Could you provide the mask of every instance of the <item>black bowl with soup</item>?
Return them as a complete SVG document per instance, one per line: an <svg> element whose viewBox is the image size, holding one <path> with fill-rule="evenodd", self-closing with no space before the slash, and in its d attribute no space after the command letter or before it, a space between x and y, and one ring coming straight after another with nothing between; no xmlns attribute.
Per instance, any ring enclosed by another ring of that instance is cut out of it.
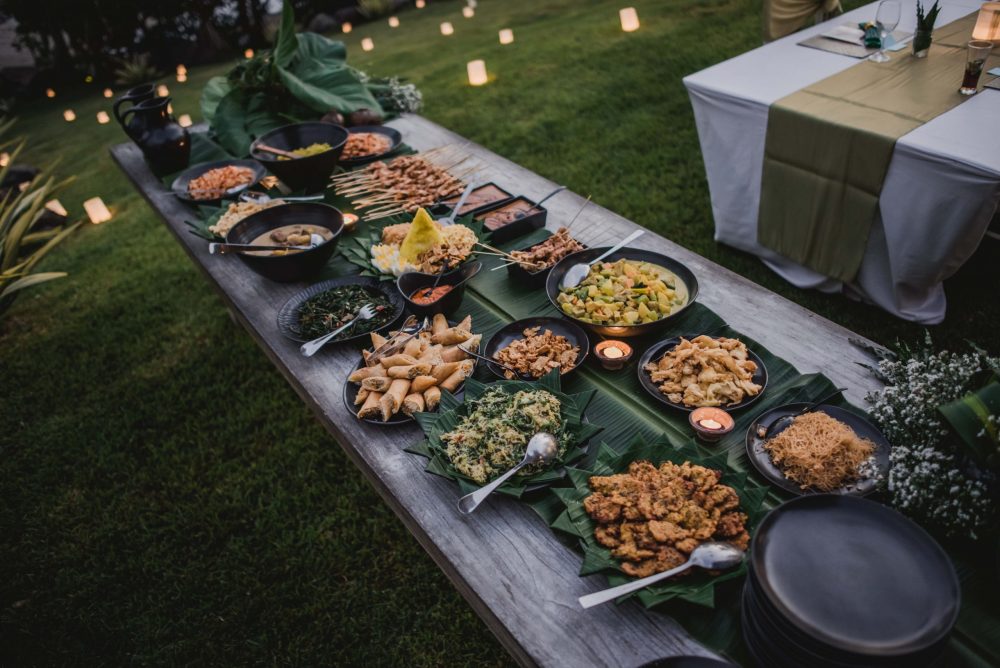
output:
<svg viewBox="0 0 1000 668"><path fill-rule="evenodd" d="M581 298L583 304L578 304L576 308L564 308L560 301L560 283L572 265L591 262L611 248L606 246L586 249L566 256L551 269L546 279L545 288L550 302L563 316L575 321L585 328L602 336L621 338L645 335L658 330L675 321L694 304L698 294L698 282L692 271L682 263L667 256L651 251L627 247L617 251L602 261L600 265L611 264L623 259L639 263L647 263L657 268L661 278L668 287L672 285L679 302L667 313L658 313L659 317L650 321L644 321L640 317L636 322L628 323L624 319L611 322L597 322L585 312L579 312L579 306L585 310L587 300L598 302L602 299L600 294L592 298ZM570 291L566 295L579 294L582 285Z"/></svg>
<svg viewBox="0 0 1000 668"><path fill-rule="evenodd" d="M317 234L325 240L316 246L307 250L269 251L243 251L236 253L245 264L258 274L275 281L286 282L303 280L315 275L325 266L335 252L340 235L343 229L343 215L338 209L322 203L305 202L301 203L288 203L264 209L245 218L232 227L226 235L226 243L269 246L278 245L309 245L310 234Z"/></svg>

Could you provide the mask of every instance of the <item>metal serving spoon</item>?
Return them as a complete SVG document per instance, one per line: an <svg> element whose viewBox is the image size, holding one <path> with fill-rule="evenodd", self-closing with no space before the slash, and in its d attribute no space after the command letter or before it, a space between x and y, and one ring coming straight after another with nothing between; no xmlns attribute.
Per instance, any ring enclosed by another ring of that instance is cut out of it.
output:
<svg viewBox="0 0 1000 668"><path fill-rule="evenodd" d="M266 204L277 199L283 202L302 202L319 201L324 199L324 195L319 195L283 197L273 198L267 194L250 191L245 191L240 196L240 200L253 203L260 205Z"/></svg>
<svg viewBox="0 0 1000 668"><path fill-rule="evenodd" d="M615 587L578 598L580 605L584 608L588 608L611 601L678 574L693 566L697 566L709 570L727 570L740 564L744 557L744 552L731 544L723 542L707 542L699 545L692 551L687 562L677 567Z"/></svg>
<svg viewBox="0 0 1000 668"><path fill-rule="evenodd" d="M305 343L300 347L300 351L304 357L311 357L328 342L337 336L343 331L359 322L371 319L376 313L374 308L370 303L364 305L350 322L320 337Z"/></svg>
<svg viewBox="0 0 1000 668"><path fill-rule="evenodd" d="M250 244L234 244L219 242L211 242L209 245L209 254L222 254L232 251L269 251L292 250L309 250L318 246L327 241L320 235L315 233L310 235L310 246L269 246Z"/></svg>
<svg viewBox="0 0 1000 668"><path fill-rule="evenodd" d="M796 412L776 418L767 424L759 424L756 430L757 436L762 439L767 437L768 434L776 431L780 431L795 418L815 410L835 396L849 388L838 388L836 390Z"/></svg>
<svg viewBox="0 0 1000 668"><path fill-rule="evenodd" d="M438 221L440 225L445 226L454 224L455 220L470 194L476 187L474 183L470 181L467 185L450 215Z"/></svg>
<svg viewBox="0 0 1000 668"><path fill-rule="evenodd" d="M578 263L570 267L564 275L560 283L560 288L571 288L575 287L585 279L589 273L590 267L619 250L645 233L645 230L640 229L635 231L601 255L588 263Z"/></svg>
<svg viewBox="0 0 1000 668"><path fill-rule="evenodd" d="M527 445L526 452L522 461L507 472L487 485L459 499L458 504L459 511L464 514L471 514L490 494L521 469L529 464L550 462L555 458L558 452L558 439L550 433L540 432L531 437Z"/></svg>

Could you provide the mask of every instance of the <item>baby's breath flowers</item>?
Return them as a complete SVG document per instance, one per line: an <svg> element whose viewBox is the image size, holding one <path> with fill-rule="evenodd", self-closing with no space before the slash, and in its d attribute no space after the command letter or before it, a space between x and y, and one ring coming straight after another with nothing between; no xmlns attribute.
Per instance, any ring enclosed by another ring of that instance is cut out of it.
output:
<svg viewBox="0 0 1000 668"><path fill-rule="evenodd" d="M929 335L923 346L915 349L901 348L897 357L881 359L875 372L886 382L884 388L867 396L871 416L893 446L887 487L892 505L921 523L950 535L974 537L993 521L994 508L991 499L991 488L997 482L991 473L978 467L966 456L946 425L937 407L962 397L974 389L971 378L980 371L1000 364L1000 359L991 358L978 349L963 353L933 351Z"/></svg>

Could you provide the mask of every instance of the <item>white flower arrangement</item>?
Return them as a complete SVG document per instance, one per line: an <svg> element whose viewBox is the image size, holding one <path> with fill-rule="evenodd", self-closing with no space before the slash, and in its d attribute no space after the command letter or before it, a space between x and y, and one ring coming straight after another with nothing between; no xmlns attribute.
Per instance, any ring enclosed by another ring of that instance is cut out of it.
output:
<svg viewBox="0 0 1000 668"><path fill-rule="evenodd" d="M875 373L886 382L883 390L867 395L871 416L892 445L887 488L891 503L901 511L920 522L949 535L973 537L993 521L994 507L991 498L991 486L996 483L993 474L978 467L963 454L937 409L941 405L959 399L971 391L970 378L985 369L1000 366L1000 359L990 357L978 349L965 353L934 351L928 334L924 347L914 350L903 348L898 356L881 358Z"/></svg>

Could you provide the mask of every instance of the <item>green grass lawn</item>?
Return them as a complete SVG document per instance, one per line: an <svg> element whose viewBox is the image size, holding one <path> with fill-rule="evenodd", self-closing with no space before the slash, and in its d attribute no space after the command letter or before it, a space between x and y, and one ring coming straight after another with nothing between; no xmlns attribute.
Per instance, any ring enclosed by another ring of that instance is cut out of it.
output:
<svg viewBox="0 0 1000 668"><path fill-rule="evenodd" d="M88 227L45 261L43 270L70 270L70 277L23 295L0 325L0 665L64 664L507 665L511 660L246 335L107 155L107 148L125 138L116 125L97 125L94 114L109 106L95 83L87 96L25 103L17 129L31 138L31 162L62 158L60 172L78 179L59 199L75 214L88 196L100 195L115 212L111 223ZM759 2L747 0L635 0L643 29L630 35L617 29L619 3L576 0L481 0L475 19L463 19L457 2L431 2L427 10L404 12L395 31L381 21L346 35L353 63L373 74L405 74L423 89L428 117L830 318L883 343L921 337L923 329L843 298L799 291L772 275L755 259L715 244L707 190L693 119L681 77L759 45ZM957 343L967 338L1000 351L1000 300L985 297L1000 278L996 244L986 247L948 283L949 320L930 331L939 341ZM169 82L176 112L198 116L197 94L208 77L229 67L192 68L188 84ZM495 81L482 89L465 86L465 62L483 57ZM512 27L517 42L502 48L497 42L497 29ZM457 34L446 39L437 32L441 20L454 22ZM374 38L376 50L363 54L358 45L365 35ZM65 107L76 109L77 123L62 122Z"/></svg>

